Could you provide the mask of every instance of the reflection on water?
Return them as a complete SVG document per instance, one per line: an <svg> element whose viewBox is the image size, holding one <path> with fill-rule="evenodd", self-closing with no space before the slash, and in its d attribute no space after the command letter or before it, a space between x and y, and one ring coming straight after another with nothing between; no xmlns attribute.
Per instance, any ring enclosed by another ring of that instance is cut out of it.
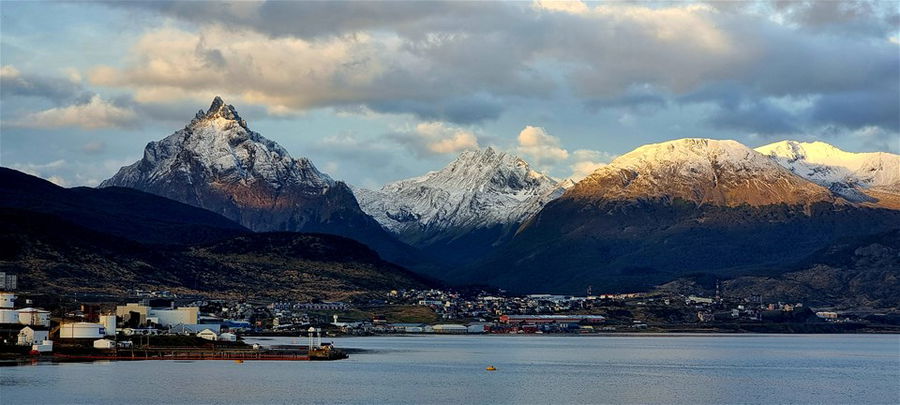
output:
<svg viewBox="0 0 900 405"><path fill-rule="evenodd" d="M300 402L379 403L672 403L900 403L900 336L852 335L707 336L683 335L628 337L468 336L374 337L334 339L338 347L363 349L347 360L332 362L305 362L155 361L47 364L0 368L0 403L122 403ZM264 345L292 344L296 338L271 338L255 340ZM485 371L486 365L494 365L498 371Z"/></svg>

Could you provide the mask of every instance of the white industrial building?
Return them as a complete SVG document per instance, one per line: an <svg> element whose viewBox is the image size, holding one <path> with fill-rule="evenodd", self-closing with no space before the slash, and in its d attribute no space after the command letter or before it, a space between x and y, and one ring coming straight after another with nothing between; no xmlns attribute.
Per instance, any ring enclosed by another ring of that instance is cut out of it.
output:
<svg viewBox="0 0 900 405"><path fill-rule="evenodd" d="M105 339L99 339L94 341L92 346L96 349L112 349L116 348L116 342L112 340L103 338Z"/></svg>
<svg viewBox="0 0 900 405"><path fill-rule="evenodd" d="M434 333L453 334L463 334L468 333L468 329L465 325L455 324L439 324L432 327Z"/></svg>
<svg viewBox="0 0 900 405"><path fill-rule="evenodd" d="M99 339L106 336L105 328L101 325L96 323L82 322L73 322L71 323L65 323L61 325L59 331L61 339Z"/></svg>
<svg viewBox="0 0 900 405"><path fill-rule="evenodd" d="M48 311L36 308L29 307L17 310L17 317L19 324L28 325L50 327L50 312Z"/></svg>
<svg viewBox="0 0 900 405"><path fill-rule="evenodd" d="M120 317L125 321L129 320L132 312L140 315L140 324L143 325L148 320L159 325L168 327L173 325L182 324L196 324L198 319L199 311L199 307L159 308L151 307L136 303L129 303L129 304L117 306L116 311L116 315Z"/></svg>
<svg viewBox="0 0 900 405"><path fill-rule="evenodd" d="M0 291L0 324L14 324L19 323L18 312L14 309L15 301L17 297L15 293Z"/></svg>

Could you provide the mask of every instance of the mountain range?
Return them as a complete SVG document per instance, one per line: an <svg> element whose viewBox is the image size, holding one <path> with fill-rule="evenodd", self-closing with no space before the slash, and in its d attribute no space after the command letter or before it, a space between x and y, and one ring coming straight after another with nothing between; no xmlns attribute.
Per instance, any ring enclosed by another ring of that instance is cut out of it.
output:
<svg viewBox="0 0 900 405"><path fill-rule="evenodd" d="M0 271L19 275L19 288L50 294L82 293L125 294L131 289L160 290L225 297L264 297L298 299L344 299L375 294L396 288L421 288L432 286L432 282L384 260L366 246L350 239L333 235L283 232L255 233L215 213L141 191L117 187L65 189L42 179L9 169L0 168Z"/></svg>
<svg viewBox="0 0 900 405"><path fill-rule="evenodd" d="M453 275L454 282L485 282L524 292L538 285L550 291L578 292L590 286L618 290L641 289L690 273L705 272L724 276L783 271L807 256L840 238L863 236L900 227L900 211L878 206L879 200L857 205L830 189L802 177L781 165L779 160L762 154L736 142L701 139L683 139L641 147L619 157L578 183L559 198L549 203L520 228L515 238L480 262Z"/></svg>
<svg viewBox="0 0 900 405"><path fill-rule="evenodd" d="M150 143L145 147L143 158L131 165L124 167L114 176L100 184L100 188L117 186L137 189L217 213L253 231L287 231L327 233L353 238L370 246L388 260L411 267L426 266L422 254L392 237L371 217L361 210L353 193L347 185L320 172L308 158L294 158L281 146L251 130L233 106L216 97L207 111L199 111L187 126L160 141Z"/></svg>
<svg viewBox="0 0 900 405"><path fill-rule="evenodd" d="M168 242L185 246L222 243L237 249L236 238L253 238L249 232L312 232L352 238L372 248L383 259L452 284L487 284L518 292L580 293L590 286L607 292L646 289L695 273L721 277L773 277L800 269L799 265L836 242L881 236L900 228L900 156L887 153L849 153L824 143L780 142L753 149L734 141L689 138L642 146L613 160L577 183L554 179L536 170L520 157L491 148L465 151L444 168L413 178L392 182L376 190L352 187L319 171L308 158L293 158L283 147L253 131L232 106L216 96L208 110L198 112L184 128L146 147L142 158L93 189L55 189L41 184L56 202L72 199L61 194L79 195L85 202L75 207L41 203L43 196L0 205L52 215L93 231L125 237L142 244ZM123 211L125 198L143 201L159 200L160 210ZM348 258L365 245L344 244ZM100 225L107 211L121 223ZM212 249L203 255L227 255L227 249ZM0 196L17 201L15 187Z"/></svg>

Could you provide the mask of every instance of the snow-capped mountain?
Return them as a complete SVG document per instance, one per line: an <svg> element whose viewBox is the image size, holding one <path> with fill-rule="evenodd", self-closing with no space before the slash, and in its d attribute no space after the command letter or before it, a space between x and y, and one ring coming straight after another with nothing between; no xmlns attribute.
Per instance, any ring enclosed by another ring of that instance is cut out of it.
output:
<svg viewBox="0 0 900 405"><path fill-rule="evenodd" d="M227 184L238 183L245 187L265 186L277 190L290 186L312 195L321 195L329 188L335 186L335 181L321 172L306 158L295 159L279 145L255 132L251 131L232 105L226 105L220 97L215 97L208 111L199 111L187 126L158 142L150 142L145 149L143 159L129 166L123 167L115 176L101 183L100 187L117 186L146 189L164 189L174 182L184 181L193 188L210 183L222 188ZM203 205L202 196L191 190L180 190L187 192L181 197L195 205Z"/></svg>
<svg viewBox="0 0 900 405"><path fill-rule="evenodd" d="M113 177L101 183L100 187L120 186L143 190L218 213L255 231L297 231L330 233L350 237L367 244L389 260L410 256L409 247L397 241L373 219L362 211L349 187L321 172L306 158L294 158L281 146L251 130L234 108L217 96L207 111L200 111L187 126L158 142L150 142L145 148L143 158L134 164L124 167Z"/></svg>
<svg viewBox="0 0 900 405"><path fill-rule="evenodd" d="M845 199L855 202L877 202L882 193L900 194L900 155L882 152L862 153L853 153L844 151L824 142L811 142L782 141L754 149L767 156L797 175L828 188Z"/></svg>
<svg viewBox="0 0 900 405"><path fill-rule="evenodd" d="M681 199L699 204L730 206L745 204L756 206L783 203L793 205L832 200L828 190L795 175L765 156L735 141L703 139L680 139L672 141L642 146L614 160L608 165L600 168L569 190L566 197L613 200Z"/></svg>
<svg viewBox="0 0 900 405"><path fill-rule="evenodd" d="M529 218L518 230L514 238L474 264L448 273L450 282L493 284L512 291L545 291L574 294L589 287L621 291L648 288L684 275L701 273L728 278L757 271L779 271L838 241L897 229L900 224L900 210L852 203L835 196L829 189L797 175L765 155L736 142L704 139L682 139L639 147L600 168Z"/></svg>
<svg viewBox="0 0 900 405"><path fill-rule="evenodd" d="M464 246L467 251L487 249L510 236L517 226L547 203L561 195L564 190L555 180L530 168L526 162L518 157L489 147L483 150L464 152L444 168L421 176L388 184L378 190L354 189L363 210L405 242L416 246L449 253Z"/></svg>

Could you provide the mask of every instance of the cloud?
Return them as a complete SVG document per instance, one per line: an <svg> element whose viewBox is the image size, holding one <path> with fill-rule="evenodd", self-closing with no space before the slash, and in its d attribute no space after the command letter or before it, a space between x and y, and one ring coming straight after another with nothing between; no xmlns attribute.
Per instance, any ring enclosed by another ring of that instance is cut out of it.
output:
<svg viewBox="0 0 900 405"><path fill-rule="evenodd" d="M98 95L94 95L88 102L84 103L49 109L29 114L13 122L14 126L26 128L48 129L64 127L86 129L86 130L112 128L125 128L135 126L138 116L134 111L114 105L103 99Z"/></svg>
<svg viewBox="0 0 900 405"><path fill-rule="evenodd" d="M445 154L455 154L465 150L479 149L478 138L473 132L441 122L427 122L417 124L414 129L401 131L386 135L387 138L408 148L420 157Z"/></svg>
<svg viewBox="0 0 900 405"><path fill-rule="evenodd" d="M573 173L568 177L576 182L581 180L605 165L615 157L608 153L592 150L581 149L573 152L572 157L573 163L569 166Z"/></svg>
<svg viewBox="0 0 900 405"><path fill-rule="evenodd" d="M34 97L47 99L57 104L70 102L80 97L84 97L85 91L80 84L67 79L24 73L11 65L5 65L0 68L0 97L7 100L11 97Z"/></svg>
<svg viewBox="0 0 900 405"><path fill-rule="evenodd" d="M900 92L897 46L888 40L900 18L890 2L784 2L745 4L602 3L593 7L579 1L498 2L494 3L446 2L228 2L212 8L201 2L112 2L113 7L136 7L193 23L196 32L167 27L148 31L131 49L131 56L117 67L99 66L90 74L92 84L134 90L137 102L195 98L199 101L220 93L234 100L266 106L271 114L288 115L312 109L324 108L413 115L420 120L475 124L501 117L505 110L521 100L554 101L571 96L591 110L625 109L630 113L648 114L671 107L673 101L720 104L719 117L709 121L713 128L746 128L750 117L775 113L764 100L788 96L820 99L824 104L847 93L859 93L871 99L882 92ZM852 129L873 125L885 125L883 114L872 115L860 104L843 111L840 124ZM792 115L781 117L797 121L778 124L779 130L809 131L834 123L823 114ZM707 89L731 86L736 93L723 99ZM890 99L885 112L899 103ZM731 109L726 103L745 105Z"/></svg>
<svg viewBox="0 0 900 405"><path fill-rule="evenodd" d="M713 127L723 129L730 129L768 136L796 133L800 130L796 125L798 121L794 114L766 100L757 100L740 104L731 108L719 108L708 117L708 121Z"/></svg>
<svg viewBox="0 0 900 405"><path fill-rule="evenodd" d="M517 152L530 158L538 165L552 164L569 158L569 152L560 147L560 140L556 137L549 135L542 127L526 126L519 134L517 138L518 142Z"/></svg>

